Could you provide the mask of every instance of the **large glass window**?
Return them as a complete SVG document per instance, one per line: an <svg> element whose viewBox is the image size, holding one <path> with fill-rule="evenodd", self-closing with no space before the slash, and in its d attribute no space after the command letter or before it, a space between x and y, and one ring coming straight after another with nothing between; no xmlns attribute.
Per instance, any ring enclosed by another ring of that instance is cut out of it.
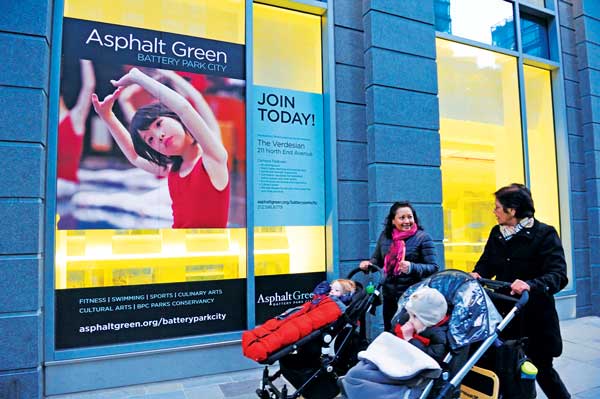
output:
<svg viewBox="0 0 600 399"><path fill-rule="evenodd" d="M530 178L530 188L535 199L536 217L553 226L560 232L560 223L558 185L555 137L551 81L550 71L525 65L524 72L527 112L527 132Z"/></svg>
<svg viewBox="0 0 600 399"><path fill-rule="evenodd" d="M301 304L319 281L324 280L326 267L325 234L324 147L322 79L321 17L265 5L255 4L253 8L254 16L254 101L253 117L254 135L253 149L254 156L254 254L255 272L256 322L261 323L289 306ZM283 298L267 302L266 297Z"/></svg>
<svg viewBox="0 0 600 399"><path fill-rule="evenodd" d="M491 227L495 222L492 212L491 196L498 187L517 181L524 181L518 82L516 58L437 38L437 55L440 110L440 132L442 156L441 162L443 190L444 227L446 267L471 270L481 253Z"/></svg>
<svg viewBox="0 0 600 399"><path fill-rule="evenodd" d="M215 337L190 337L242 331L254 323L247 309L254 309L257 324L293 305L304 303L317 283L325 278L326 265L322 34L322 16L261 4L253 4L253 59L250 97L246 89L246 11L250 2L237 0L150 0L145 2L125 0L119 8L108 2L65 0L58 132L54 287L55 311L53 348L57 358L82 357L99 350L104 353L127 352L133 347L154 348L156 341L172 338L192 343L214 341ZM247 304L247 276L253 274L256 304ZM246 137L253 156L246 162Z"/></svg>
<svg viewBox="0 0 600 399"><path fill-rule="evenodd" d="M484 2L476 4L465 0L437 0L436 5L448 3L450 16L455 12L461 16L452 19L450 27L438 26L438 30L458 36L455 40L437 38L437 57L440 113L441 163L442 173L446 266L470 271L479 258L491 227L496 223L492 210L492 195L499 187L515 182L528 184L535 198L536 216L560 230L559 192L552 92L552 76L549 70L527 65L526 61L519 65L525 54L549 59L548 19L530 15L531 8L516 2L515 7L520 7L521 45L516 46L513 28L508 29L508 24L496 24L491 30L491 40L455 29L454 25L469 26L469 21L476 21L473 15ZM512 22L513 5L488 8L490 14ZM460 38L466 38L498 47L493 51ZM517 54L503 49L521 49ZM436 14L436 21L445 21Z"/></svg>

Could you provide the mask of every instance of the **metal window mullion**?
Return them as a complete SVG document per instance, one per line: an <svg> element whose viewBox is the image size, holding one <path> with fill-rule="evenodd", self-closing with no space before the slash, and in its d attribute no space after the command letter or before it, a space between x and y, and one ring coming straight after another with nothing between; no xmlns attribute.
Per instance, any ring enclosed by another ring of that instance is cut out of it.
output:
<svg viewBox="0 0 600 399"><path fill-rule="evenodd" d="M322 19L322 86L324 115L323 133L325 160L324 166L325 186L325 235L326 265L327 279L331 280L339 276L340 271L339 267L338 238L337 187L337 155L336 119L335 114L336 110L335 81L335 52L334 33L335 25L333 7L333 3L329 3L326 13Z"/></svg>
<svg viewBox="0 0 600 399"><path fill-rule="evenodd" d="M254 207L252 202L254 198L254 174L253 159L254 155L253 146L254 141L253 108L252 106L254 98L253 75L253 29L254 25L253 14L253 0L246 0L245 4L246 60L246 145L246 243L247 247L246 258L246 291L247 328L250 329L255 327L256 320L255 315L255 273L254 250Z"/></svg>
<svg viewBox="0 0 600 399"><path fill-rule="evenodd" d="M48 121L46 156L46 181L44 233L43 274L41 275L43 291L43 346L45 354L44 361L51 361L56 358L55 339L55 276L56 272L55 251L56 223L57 171L58 134L60 84L60 77L63 27L64 0L56 0L53 5L50 70L49 84Z"/></svg>
<svg viewBox="0 0 600 399"><path fill-rule="evenodd" d="M519 3L517 0L514 4L515 33L517 48L517 71L519 94L520 99L519 104L521 120L522 139L523 159L523 164L525 183L529 188L531 184L529 163L527 119L526 98L526 92L524 72L524 67L522 46Z"/></svg>

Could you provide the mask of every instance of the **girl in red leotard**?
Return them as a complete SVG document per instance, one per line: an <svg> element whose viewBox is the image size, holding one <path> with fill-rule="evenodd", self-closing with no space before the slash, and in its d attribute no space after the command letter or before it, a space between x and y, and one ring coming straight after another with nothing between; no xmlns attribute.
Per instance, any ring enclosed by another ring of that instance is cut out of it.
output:
<svg viewBox="0 0 600 399"><path fill-rule="evenodd" d="M77 174L82 154L85 131L85 125L91 106L91 95L95 88L95 77L93 67L91 61L87 60L80 60L81 86L75 105L70 109L68 109L61 93L59 107L58 151L57 178L75 183L79 182Z"/></svg>
<svg viewBox="0 0 600 399"><path fill-rule="evenodd" d="M220 131L216 118L198 91L193 94L195 107L180 94L133 67L129 72L119 79L111 82L117 89L100 101L96 94L92 94L92 103L97 114L107 125L113 137L124 154L133 165L154 174L168 177L169 192L172 200L173 220L173 228L222 228L227 226L230 187L227 163L227 152L221 140ZM128 131L115 115L112 108L123 89L135 83L161 102L146 105L136 110Z"/></svg>

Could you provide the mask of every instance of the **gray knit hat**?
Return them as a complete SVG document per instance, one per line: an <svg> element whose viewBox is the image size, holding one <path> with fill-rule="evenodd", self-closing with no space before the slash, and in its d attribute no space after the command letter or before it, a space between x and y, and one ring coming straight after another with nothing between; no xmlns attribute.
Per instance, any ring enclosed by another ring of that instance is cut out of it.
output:
<svg viewBox="0 0 600 399"><path fill-rule="evenodd" d="M405 306L406 310L411 313L423 323L427 327L433 326L442 320L446 314L447 310L447 304L445 298L438 290L426 286L422 286L410 295L409 299Z"/></svg>

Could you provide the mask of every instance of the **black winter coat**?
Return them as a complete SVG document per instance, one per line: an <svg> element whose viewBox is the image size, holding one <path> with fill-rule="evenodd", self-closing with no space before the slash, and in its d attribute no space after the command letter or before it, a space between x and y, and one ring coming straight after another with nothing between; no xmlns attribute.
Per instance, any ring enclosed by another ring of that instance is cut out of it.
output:
<svg viewBox="0 0 600 399"><path fill-rule="evenodd" d="M499 226L495 226L491 231L483 253L473 270L485 278L491 278L495 276L497 280L511 282L517 279L525 281L530 287L530 299L522 314L524 333L529 339L528 345L539 353L543 351L554 357L561 356L562 346L558 317L555 307L554 295L566 286L568 282L565 257L561 242L555 228L536 220L531 228L522 229L508 241L503 238Z"/></svg>
<svg viewBox="0 0 600 399"><path fill-rule="evenodd" d="M404 292L408 287L420 281L424 278L438 271L439 267L437 263L435 248L431 236L423 230L418 230L415 234L405 240L406 249L405 260L411 263L410 273L406 274L403 273L395 276L391 275L387 276L383 288L383 294L387 296L392 294L397 300ZM392 240L386 237L383 231L379 238L375 249L371 257L370 262L382 268L384 267L384 259L390 248Z"/></svg>

